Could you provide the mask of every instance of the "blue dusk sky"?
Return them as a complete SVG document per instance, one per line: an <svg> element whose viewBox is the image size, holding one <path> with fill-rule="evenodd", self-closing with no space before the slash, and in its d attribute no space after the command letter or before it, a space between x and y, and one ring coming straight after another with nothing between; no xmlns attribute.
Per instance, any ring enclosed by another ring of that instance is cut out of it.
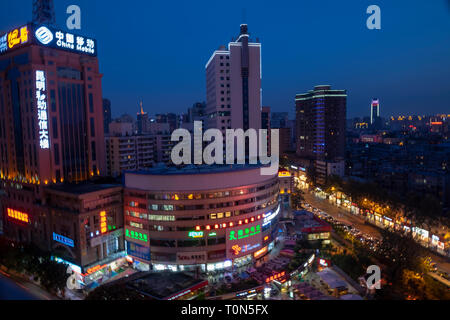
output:
<svg viewBox="0 0 450 320"><path fill-rule="evenodd" d="M190 1L129 1L55 0L56 23L65 29L67 16L66 7L72 4L80 5L82 14L81 29L77 33L94 37L98 42L100 70L103 74L103 96L111 100L114 117L126 112L132 114L138 111L140 98L144 100L144 109L151 114L167 112L183 113L195 102L205 100L205 65L214 50L238 35L240 23L247 22L252 39L258 37L262 44L262 73L263 105L271 106L273 111L288 111L294 116L295 94L305 92L320 84L330 84L334 88L348 90L347 117L368 116L370 100L375 97L381 99L381 115L450 113L450 0L352 0L240 1L236 0L218 1L212 0ZM6 30L32 20L32 0L4 0L0 16L0 30ZM368 30L366 8L373 3L381 8L381 30Z"/></svg>

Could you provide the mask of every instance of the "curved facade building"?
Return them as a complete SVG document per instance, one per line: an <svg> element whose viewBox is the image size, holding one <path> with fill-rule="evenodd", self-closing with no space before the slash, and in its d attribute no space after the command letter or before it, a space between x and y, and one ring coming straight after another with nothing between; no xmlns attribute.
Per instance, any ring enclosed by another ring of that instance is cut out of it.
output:
<svg viewBox="0 0 450 320"><path fill-rule="evenodd" d="M260 174L260 166L244 165L200 166L180 168L156 168L145 171L129 172L124 173L125 236L128 254L138 265L145 266L152 264L155 269L185 270L200 265L203 270L221 269L228 266L244 264L260 258L270 251L273 245L280 208L278 202L279 192L278 175L266 176Z"/></svg>

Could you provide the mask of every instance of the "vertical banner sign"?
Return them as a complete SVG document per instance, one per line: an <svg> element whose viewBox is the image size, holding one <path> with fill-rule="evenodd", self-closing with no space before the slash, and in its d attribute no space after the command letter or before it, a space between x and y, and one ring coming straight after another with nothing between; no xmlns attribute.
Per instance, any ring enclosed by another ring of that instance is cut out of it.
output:
<svg viewBox="0 0 450 320"><path fill-rule="evenodd" d="M49 149L48 119L47 103L46 90L46 80L44 71L40 70L36 70L36 94L37 108L37 112L39 131L39 137L40 145L41 149Z"/></svg>
<svg viewBox="0 0 450 320"><path fill-rule="evenodd" d="M100 214L101 232L102 234L107 232L107 222L106 213L105 211L101 211Z"/></svg>

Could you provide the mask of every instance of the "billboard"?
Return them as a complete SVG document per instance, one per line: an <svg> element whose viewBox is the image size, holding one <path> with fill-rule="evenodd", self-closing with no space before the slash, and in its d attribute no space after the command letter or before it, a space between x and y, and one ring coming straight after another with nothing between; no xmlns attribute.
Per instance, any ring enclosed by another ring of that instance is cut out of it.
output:
<svg viewBox="0 0 450 320"><path fill-rule="evenodd" d="M2 54L21 47L28 44L37 44L43 46L77 53L86 54L92 56L97 56L97 42L93 38L80 35L43 25L28 24L17 28L16 28L0 36L0 54Z"/></svg>
<svg viewBox="0 0 450 320"><path fill-rule="evenodd" d="M226 251L227 259L235 259L252 253L262 248L262 233L261 220L255 223L243 225L232 228L228 228L226 231Z"/></svg>
<svg viewBox="0 0 450 320"><path fill-rule="evenodd" d="M126 241L127 245L127 254L132 256L143 260L150 261L151 257L150 252L150 248L145 246L128 241Z"/></svg>

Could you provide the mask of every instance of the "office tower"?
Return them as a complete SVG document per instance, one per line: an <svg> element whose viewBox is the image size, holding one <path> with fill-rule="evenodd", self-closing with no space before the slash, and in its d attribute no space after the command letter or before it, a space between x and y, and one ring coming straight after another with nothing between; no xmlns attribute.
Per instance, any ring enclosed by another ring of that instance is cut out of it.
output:
<svg viewBox="0 0 450 320"><path fill-rule="evenodd" d="M378 99L374 98L372 101L371 105L370 116L370 128L374 130L378 130L382 129L383 125L383 122L381 117L380 116L380 104Z"/></svg>
<svg viewBox="0 0 450 320"><path fill-rule="evenodd" d="M306 93L296 95L296 108L297 132L296 136L297 146L297 156L310 160L317 176L319 183L324 181L332 168L335 171L336 166L342 167L345 153L346 102L347 95L345 90L332 90L328 84L323 86L317 86L312 90ZM330 168L328 169L328 164L332 164ZM322 169L318 173L318 168Z"/></svg>
<svg viewBox="0 0 450 320"><path fill-rule="evenodd" d="M142 134L147 133L148 129L149 118L148 117L148 113L144 112L143 108L143 104L141 100L140 105L140 112L137 113L137 132L138 134Z"/></svg>
<svg viewBox="0 0 450 320"><path fill-rule="evenodd" d="M206 82L207 88L206 115L205 128L218 128L225 134L226 129L232 129L240 128L246 130L250 128L261 129L261 44L257 41L253 43L249 37L248 30L246 23L240 26L240 33L236 40L228 44L228 48L222 46L213 53L206 65Z"/></svg>
<svg viewBox="0 0 450 320"><path fill-rule="evenodd" d="M195 121L202 121L205 114L206 104L205 102L199 103L201 102L196 102L198 103L194 103L192 107L188 109L188 115L187 122L189 122L191 123Z"/></svg>
<svg viewBox="0 0 450 320"><path fill-rule="evenodd" d="M109 133L109 125L111 122L111 104L110 100L106 99L103 99L103 108L104 126L104 133L107 134Z"/></svg>
<svg viewBox="0 0 450 320"><path fill-rule="evenodd" d="M99 71L96 43L95 39L79 36L56 29L28 24L7 33L7 45L5 50L0 50L0 101L3 118L1 122L2 132L0 139L2 158L0 162L1 177L6 180L39 185L60 182L79 182L102 173L104 169L104 130L101 81L102 76ZM0 38L0 48L2 48L6 35Z"/></svg>
<svg viewBox="0 0 450 320"><path fill-rule="evenodd" d="M380 107L379 100L375 98L372 101L371 105L370 116L370 122L372 126L380 116Z"/></svg>
<svg viewBox="0 0 450 320"><path fill-rule="evenodd" d="M31 242L46 250L52 250L67 240L64 249L73 253L72 257L82 252L83 247L77 240L84 230L65 219L56 218L53 214L56 205L69 207L73 204L63 196L59 203L52 197L46 198L51 185L60 184L81 183L96 176L104 174L105 168L105 151L101 75L97 55L97 43L94 39L42 25L25 24L8 32L0 38L0 132L0 147L1 207L3 211L5 234L11 239L21 242ZM84 209L74 204L73 210L67 212L80 224L78 213L82 214ZM88 205L78 196L74 195L79 204ZM85 190L91 198L97 199L97 195Z"/></svg>

